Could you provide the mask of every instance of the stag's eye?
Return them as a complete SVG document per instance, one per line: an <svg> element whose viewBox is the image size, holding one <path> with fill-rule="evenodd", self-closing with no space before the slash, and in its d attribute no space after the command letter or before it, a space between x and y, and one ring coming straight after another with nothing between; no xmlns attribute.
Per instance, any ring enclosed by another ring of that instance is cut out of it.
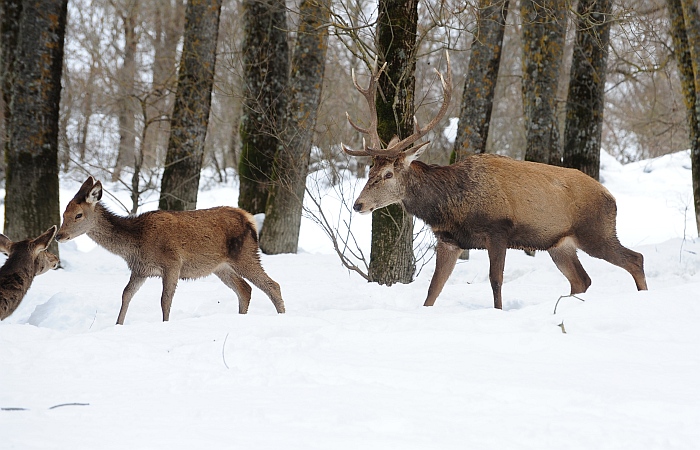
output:
<svg viewBox="0 0 700 450"><path fill-rule="evenodd" d="M392 178L394 174L392 173L394 172L388 172L384 175L384 179L388 179Z"/></svg>
<svg viewBox="0 0 700 450"><path fill-rule="evenodd" d="M83 217L83 214L82 213L78 213L75 217L76 221L77 220Z"/></svg>

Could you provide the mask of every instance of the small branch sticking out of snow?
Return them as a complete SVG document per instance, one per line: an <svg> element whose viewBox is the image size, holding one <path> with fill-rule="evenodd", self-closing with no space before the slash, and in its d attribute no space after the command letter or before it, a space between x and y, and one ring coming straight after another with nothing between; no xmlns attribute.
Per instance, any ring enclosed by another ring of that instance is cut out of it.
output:
<svg viewBox="0 0 700 450"><path fill-rule="evenodd" d="M230 369L226 361L225 356L225 348L228 336L229 336L229 333L226 334L222 347L222 356L223 362L226 368L229 369Z"/></svg>
<svg viewBox="0 0 700 450"><path fill-rule="evenodd" d="M559 303L562 298L568 298L572 297L577 299L583 302L585 302L585 300L572 294L570 295L561 295L557 301L555 305L553 314L556 314L556 310Z"/></svg>

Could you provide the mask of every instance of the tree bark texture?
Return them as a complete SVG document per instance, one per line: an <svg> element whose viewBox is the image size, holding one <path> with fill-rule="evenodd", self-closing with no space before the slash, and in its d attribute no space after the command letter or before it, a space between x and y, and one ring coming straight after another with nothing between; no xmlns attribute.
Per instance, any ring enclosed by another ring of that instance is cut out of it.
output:
<svg viewBox="0 0 700 450"><path fill-rule="evenodd" d="M288 100L283 130L280 137L280 142L274 164L274 179L270 189L266 210L266 215L260 239L260 248L266 254L297 253L302 210L311 149L320 101L325 70L325 58L328 45L328 30L327 25L330 15L330 0L303 0L300 6L300 22L291 63Z"/></svg>
<svg viewBox="0 0 700 450"><path fill-rule="evenodd" d="M138 37L136 33L136 26L138 11L138 2L129 3L127 10L123 12L121 17L124 29L124 42L123 61L117 75L119 97L117 105L118 110L119 140L119 146L115 166L111 176L113 181L119 180L123 168L134 164L136 141L135 102L136 52L138 41Z"/></svg>
<svg viewBox="0 0 700 450"><path fill-rule="evenodd" d="M450 159L451 163L459 161L472 154L485 153L494 96L500 63L505 26L509 4L509 0L480 0L477 18L477 29L472 42L470 59L463 94L454 148Z"/></svg>
<svg viewBox="0 0 700 450"><path fill-rule="evenodd" d="M385 143L390 141L393 136L404 138L412 134L414 129L415 54L417 26L417 0L379 0L378 11L376 45L380 61L387 61L386 74L380 78L376 105L378 124L377 129L379 136ZM413 253L413 217L400 205L395 204L374 211L372 215L372 231L369 276L371 280L380 284L390 285L397 282L410 283L413 279L415 268L415 257Z"/></svg>
<svg viewBox="0 0 700 450"><path fill-rule="evenodd" d="M241 147L239 167L240 188L238 206L254 214L265 212L273 168L275 154L278 147L282 122L286 108L286 97L289 62L285 2L281 0L243 0L242 5L244 28L243 54L244 70L244 102L240 128L240 139Z"/></svg>
<svg viewBox="0 0 700 450"><path fill-rule="evenodd" d="M0 143L2 146L2 159L0 163L3 179L6 160L5 156L7 152L7 147L10 142L6 139L10 114L10 107L13 82L13 73L12 69L19 31L19 25L22 8L22 4L21 0L2 0L0 4L0 87L2 90L2 107L3 105L2 118L3 122L0 130L3 134L0 137Z"/></svg>
<svg viewBox="0 0 700 450"><path fill-rule="evenodd" d="M695 2L691 0L667 0L667 4L671 23L671 32L674 48L674 55L677 61L682 89L686 105L690 145L693 199L697 229L700 236L700 104L697 93L700 92L700 24L700 13Z"/></svg>
<svg viewBox="0 0 700 450"><path fill-rule="evenodd" d="M566 109L566 119L563 158L564 166L578 169L598 180L600 171L600 160L604 107L604 97L611 22L612 0L579 0L577 11L577 24Z"/></svg>
<svg viewBox="0 0 700 450"><path fill-rule="evenodd" d="M521 12L523 45L522 80L523 101L526 129L526 143L525 160L561 165L561 148L556 113L557 109L556 96L560 70L563 58L564 42L566 27L566 0L521 0Z"/></svg>
<svg viewBox="0 0 700 450"><path fill-rule="evenodd" d="M14 241L38 236L52 225L60 223L58 169L58 128L64 41L67 12L67 0L44 0L24 2L20 16L16 43L11 71L12 86L8 122L7 168L4 233ZM57 245L53 243L50 250L57 253Z"/></svg>
<svg viewBox="0 0 700 450"><path fill-rule="evenodd" d="M186 12L183 49L179 68L178 81L174 108L171 120L171 129L162 181L159 208L163 210L191 210L196 208L198 190L211 102L211 97L215 71L216 53L221 6L221 0L188 0Z"/></svg>

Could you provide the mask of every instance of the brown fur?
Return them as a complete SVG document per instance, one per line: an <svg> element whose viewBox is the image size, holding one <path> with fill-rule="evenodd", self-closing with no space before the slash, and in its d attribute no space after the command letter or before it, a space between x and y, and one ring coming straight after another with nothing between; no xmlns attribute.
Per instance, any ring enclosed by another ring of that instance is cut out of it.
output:
<svg viewBox="0 0 700 450"><path fill-rule="evenodd" d="M496 308L502 308L501 291L506 248L516 248L548 251L557 266L570 282L572 294L585 292L591 283L576 254L577 248L625 269L632 275L639 291L647 288L643 267L643 255L621 246L616 235L616 205L613 196L597 181L577 170L521 161L494 155L475 155L451 166L430 166L414 160L420 152L409 150L397 156L376 157L366 185L358 197L354 207L356 211L367 213L392 203L402 202L406 210L430 225L438 240L436 267L425 304L431 306L441 291L462 249L482 248L488 250L490 262L490 279Z"/></svg>
<svg viewBox="0 0 700 450"><path fill-rule="evenodd" d="M0 320L7 318L17 309L30 287L35 276L42 274L51 269L58 267L59 261L58 257L46 250L56 232L56 225L35 239L14 242L0 233L0 251L8 255L6 262L0 269Z"/></svg>
<svg viewBox="0 0 700 450"><path fill-rule="evenodd" d="M253 217L245 211L237 208L223 207L190 211L152 211L137 216L123 217L111 213L99 201L102 194L101 183L89 177L68 205L63 216L63 222L56 236L57 242L65 242L85 233L98 244L111 252L124 258L131 271L131 277L123 292L121 309L117 320L117 324L123 324L130 300L148 277L159 277L163 279L163 289L161 303L164 321L168 321L173 295L179 279L194 279L204 277L213 273L238 295L240 314L247 312L251 296L251 288L243 278L247 278L269 296L279 313L284 313L285 309L279 285L266 274L260 263L257 233Z"/></svg>

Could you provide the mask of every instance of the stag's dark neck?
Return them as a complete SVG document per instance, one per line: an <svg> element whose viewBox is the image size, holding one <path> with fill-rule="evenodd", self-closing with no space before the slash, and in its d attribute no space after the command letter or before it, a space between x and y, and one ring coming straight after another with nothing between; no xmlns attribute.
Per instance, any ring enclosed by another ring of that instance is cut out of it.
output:
<svg viewBox="0 0 700 450"><path fill-rule="evenodd" d="M419 161L413 161L410 166L407 173L405 195L403 201L404 206L407 211L432 226L440 224L446 221L451 208L450 203L459 197L459 192L466 188L466 180L461 180L466 174L459 173L463 164L446 166L428 165Z"/></svg>
<svg viewBox="0 0 700 450"><path fill-rule="evenodd" d="M141 221L138 216L119 216L111 212L100 203L95 206L95 213L97 218L95 227L87 233L90 238L105 249L126 259L129 255L133 255L138 249L140 242L139 238L142 230Z"/></svg>

